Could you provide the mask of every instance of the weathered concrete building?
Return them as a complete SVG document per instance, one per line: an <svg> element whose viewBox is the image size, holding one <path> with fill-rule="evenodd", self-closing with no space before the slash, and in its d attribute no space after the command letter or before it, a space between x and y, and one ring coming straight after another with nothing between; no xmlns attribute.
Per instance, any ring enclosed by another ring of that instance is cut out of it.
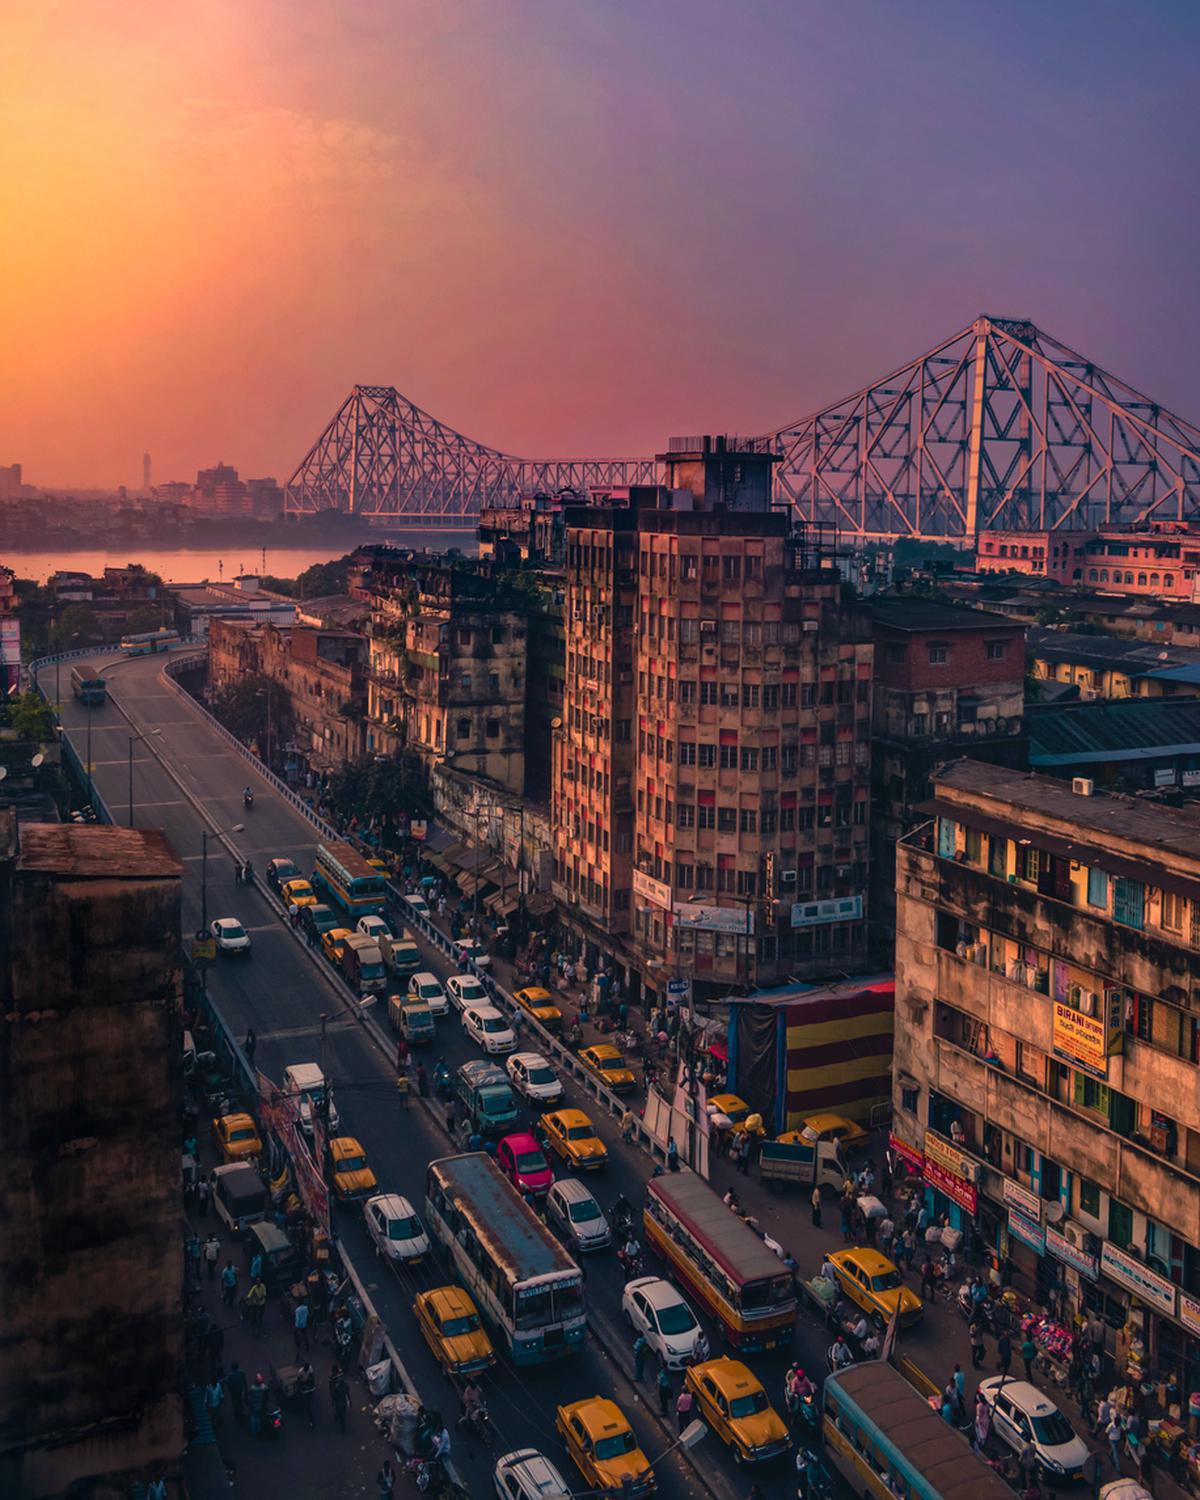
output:
<svg viewBox="0 0 1200 1500"><path fill-rule="evenodd" d="M1028 745L1023 730L1024 696L1024 625L984 610L946 604L914 596L875 598L868 605L875 647L872 710L871 930L880 962L890 963L895 933L895 841L925 818L913 810L930 796L934 767L965 755L1024 769Z"/></svg>
<svg viewBox="0 0 1200 1500"><path fill-rule="evenodd" d="M23 824L0 811L0 1201L5 1209L0 1244L0 1493L11 1497L129 1495L131 1482L177 1471L183 1450L182 1246L179 1213L182 1038L178 1012L181 867L161 832L101 826Z"/></svg>
<svg viewBox="0 0 1200 1500"><path fill-rule="evenodd" d="M1200 810L1164 808L1056 780L964 760L935 778L932 821L903 839L898 854L894 1122L896 1148L923 1168L931 1207L957 1222L973 1219L991 1250L1012 1260L1018 1286L1066 1312L1086 1308L1108 1325L1118 1368L1177 1372L1185 1391L1200 1386L1200 1170Z"/></svg>

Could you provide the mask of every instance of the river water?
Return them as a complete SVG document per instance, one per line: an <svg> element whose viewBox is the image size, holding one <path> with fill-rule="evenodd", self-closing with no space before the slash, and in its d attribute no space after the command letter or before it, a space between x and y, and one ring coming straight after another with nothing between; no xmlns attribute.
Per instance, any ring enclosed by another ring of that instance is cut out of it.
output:
<svg viewBox="0 0 1200 1500"><path fill-rule="evenodd" d="M97 577L105 567L139 563L169 582L229 581L241 573L264 573L283 578L293 578L312 565L332 561L353 549L344 542L322 546L266 549L264 565L262 548L236 544L223 549L191 549L169 550L135 546L115 552L92 550L45 552L9 550L0 543L0 562L14 569L18 577L44 583L53 572L63 569L81 570ZM423 530L387 536L386 540L394 545L441 550L453 547L471 555L478 549L475 534L461 530L442 532Z"/></svg>

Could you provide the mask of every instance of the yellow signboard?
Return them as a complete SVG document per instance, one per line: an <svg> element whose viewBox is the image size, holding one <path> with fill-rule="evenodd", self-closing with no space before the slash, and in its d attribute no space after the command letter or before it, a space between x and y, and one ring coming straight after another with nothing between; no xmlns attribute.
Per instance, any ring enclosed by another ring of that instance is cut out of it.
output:
<svg viewBox="0 0 1200 1500"><path fill-rule="evenodd" d="M1108 1063L1105 1026L1103 1020L1088 1015L1060 1002L1055 1002L1053 1007L1052 1050L1057 1057L1072 1063L1101 1080L1107 1077Z"/></svg>

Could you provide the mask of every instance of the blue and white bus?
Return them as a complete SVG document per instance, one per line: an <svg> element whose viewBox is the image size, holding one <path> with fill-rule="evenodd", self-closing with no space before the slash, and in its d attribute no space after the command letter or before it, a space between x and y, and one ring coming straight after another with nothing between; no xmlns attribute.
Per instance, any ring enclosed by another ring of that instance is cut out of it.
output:
<svg viewBox="0 0 1200 1500"><path fill-rule="evenodd" d="M425 1225L445 1249L485 1320L519 1365L539 1363L564 1356L581 1348L586 1333L582 1271L485 1152L434 1160L427 1169Z"/></svg>
<svg viewBox="0 0 1200 1500"><path fill-rule="evenodd" d="M179 642L180 638L177 631L165 628L155 631L123 635L120 643L122 651L129 655L151 654L165 651Z"/></svg>
<svg viewBox="0 0 1200 1500"><path fill-rule="evenodd" d="M312 882L336 908L342 910L352 926L363 916L385 914L387 900L386 881L378 870L346 842L318 845Z"/></svg>

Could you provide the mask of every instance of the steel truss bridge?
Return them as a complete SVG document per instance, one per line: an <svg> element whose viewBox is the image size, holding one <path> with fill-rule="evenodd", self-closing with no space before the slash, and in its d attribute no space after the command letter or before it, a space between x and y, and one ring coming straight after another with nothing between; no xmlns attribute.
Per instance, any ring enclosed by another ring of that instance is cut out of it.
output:
<svg viewBox="0 0 1200 1500"><path fill-rule="evenodd" d="M891 374L814 414L762 435L779 456L775 474L776 501L806 522L835 526L843 536L972 541L979 531L1074 529L1155 519L1200 520L1200 430L1027 321L983 317ZM285 507L293 514L333 509L385 520L462 525L485 505L511 504L533 492L591 491L659 481L660 469L654 458L529 461L477 444L422 411L390 387L356 387L289 480Z"/></svg>

